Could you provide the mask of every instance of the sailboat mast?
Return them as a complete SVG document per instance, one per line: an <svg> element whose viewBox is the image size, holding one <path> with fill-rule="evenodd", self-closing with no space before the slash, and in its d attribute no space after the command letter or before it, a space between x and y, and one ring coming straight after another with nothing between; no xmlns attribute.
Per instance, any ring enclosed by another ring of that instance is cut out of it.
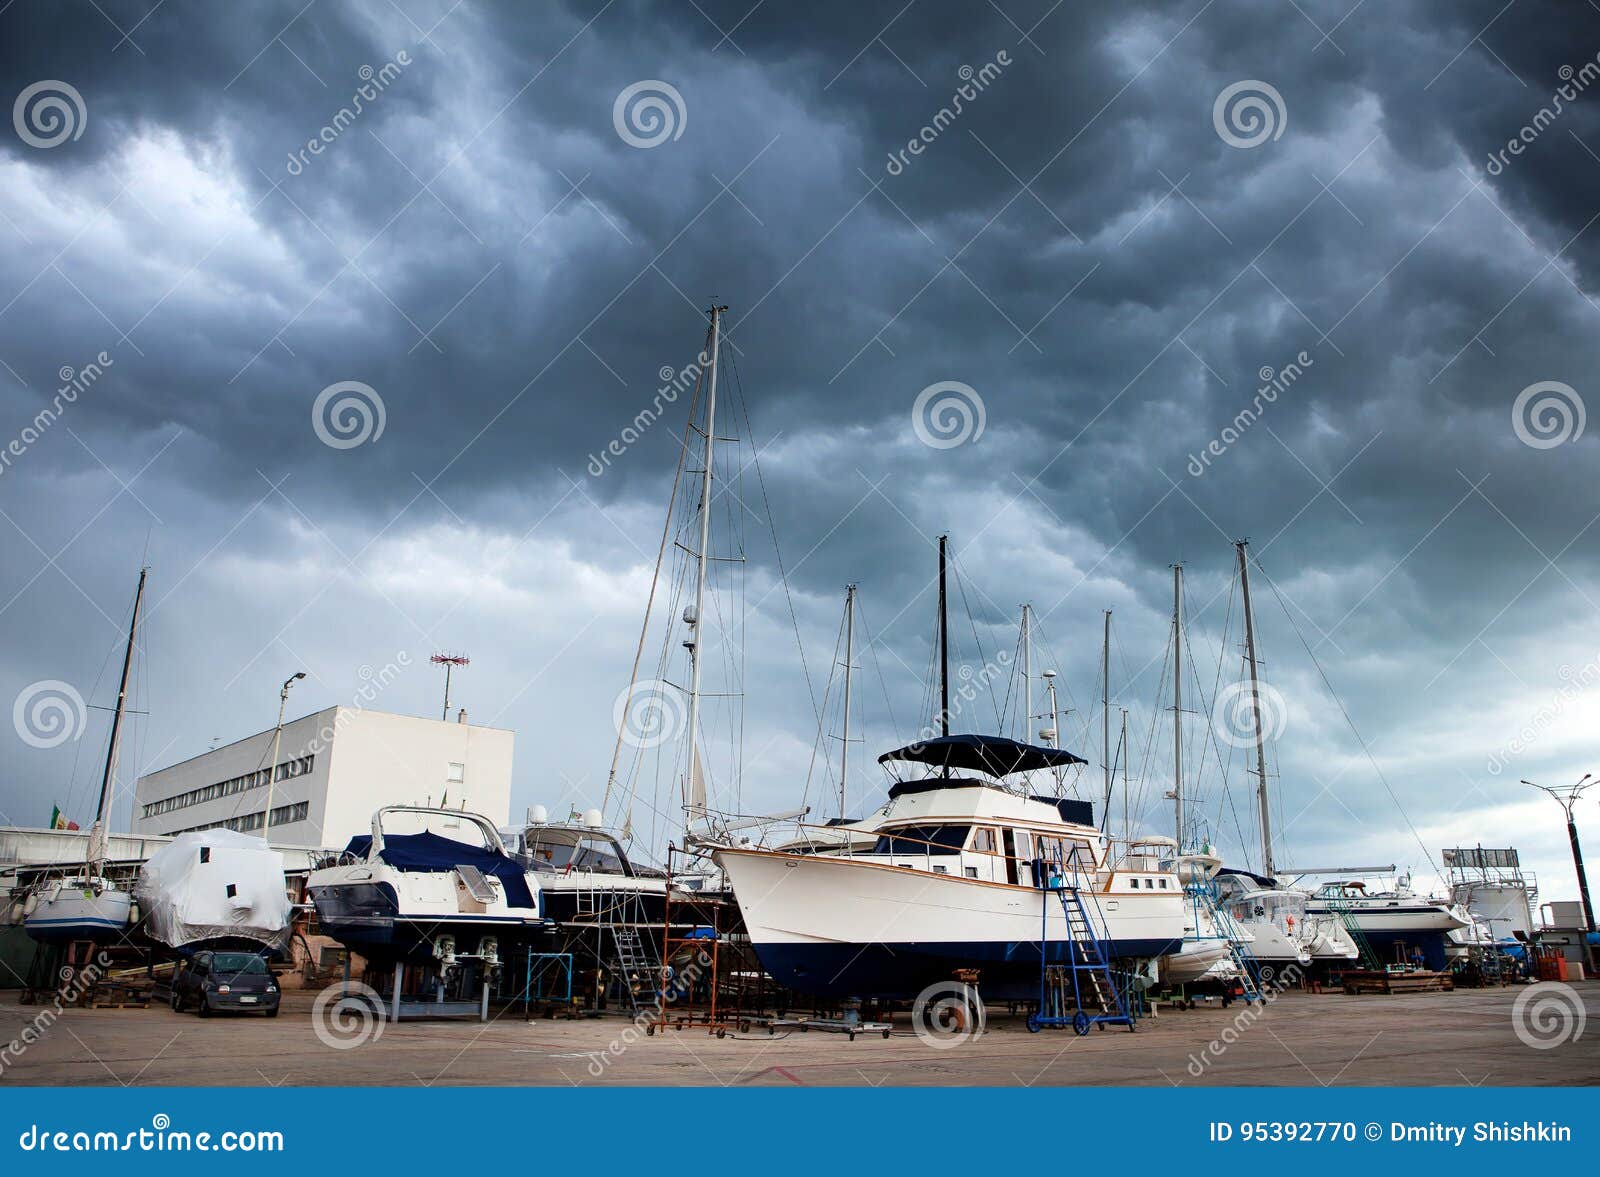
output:
<svg viewBox="0 0 1600 1177"><path fill-rule="evenodd" d="M689 622L693 632L688 647L690 662L690 675L687 726L688 752L684 790L686 818L689 822L705 816L707 800L704 781L699 762L699 717L705 592L707 579L710 511L711 507L720 331L720 319L727 306L713 306L710 311L708 396L704 435L703 466L699 507L699 542L696 554L696 583L694 613Z"/></svg>
<svg viewBox="0 0 1600 1177"><path fill-rule="evenodd" d="M128 634L99 799L96 821L90 840L90 855L97 874L101 867L108 835L109 819L120 741L121 727L125 706L142 597L149 568L141 568Z"/></svg>
<svg viewBox="0 0 1600 1177"><path fill-rule="evenodd" d="M1033 683L1032 666L1031 605L1025 603L1021 607L1021 637L1024 687L1023 694L1023 743L1033 743L1034 737L1032 726L1034 716L1032 698Z"/></svg>
<svg viewBox="0 0 1600 1177"><path fill-rule="evenodd" d="M946 580L946 555L948 535L941 535L938 539L938 590L940 657L940 720L941 736L948 737L950 733L949 720L949 659Z"/></svg>
<svg viewBox="0 0 1600 1177"><path fill-rule="evenodd" d="M1181 598L1182 564L1173 564L1173 685L1174 693L1173 716L1174 783L1173 792L1176 835L1179 852L1183 849L1184 831L1184 818L1181 721L1182 713L1182 659Z"/></svg>
<svg viewBox="0 0 1600 1177"><path fill-rule="evenodd" d="M1104 632L1102 656L1102 746L1104 765L1104 793L1106 810L1109 810L1112 792L1112 759L1109 738L1109 651L1111 620L1112 613L1107 609L1104 613Z"/></svg>
<svg viewBox="0 0 1600 1177"><path fill-rule="evenodd" d="M1129 811L1129 795L1130 791L1129 764L1131 750L1127 742L1127 708L1122 708L1121 713L1121 752L1123 763L1124 803L1123 807L1124 827L1124 839L1131 840L1131 827Z"/></svg>
<svg viewBox="0 0 1600 1177"><path fill-rule="evenodd" d="M1248 575L1247 540L1239 540L1236 545L1241 581L1247 652L1250 673L1252 709L1256 749L1258 784L1258 798L1262 856L1262 871L1265 876L1273 877L1275 873L1271 838L1269 802L1264 752L1264 735L1262 722L1254 628Z"/></svg>
<svg viewBox="0 0 1600 1177"><path fill-rule="evenodd" d="M848 754L850 738L850 716L853 658L853 637L855 602L857 584L848 584L845 608L845 650L840 778L839 817L843 820L847 815L847 788Z"/></svg>

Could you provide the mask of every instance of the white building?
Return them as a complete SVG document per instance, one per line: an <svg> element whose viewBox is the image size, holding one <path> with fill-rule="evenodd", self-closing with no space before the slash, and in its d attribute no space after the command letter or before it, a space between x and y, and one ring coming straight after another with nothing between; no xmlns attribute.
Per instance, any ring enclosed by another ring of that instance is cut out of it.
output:
<svg viewBox="0 0 1600 1177"><path fill-rule="evenodd" d="M481 813L499 826L508 825L514 734L507 730L337 706L285 723L271 786L271 842L341 849L353 835L369 832L373 811L387 804L444 804ZM217 826L259 834L264 824L274 730L267 730L138 778L131 833L168 835Z"/></svg>

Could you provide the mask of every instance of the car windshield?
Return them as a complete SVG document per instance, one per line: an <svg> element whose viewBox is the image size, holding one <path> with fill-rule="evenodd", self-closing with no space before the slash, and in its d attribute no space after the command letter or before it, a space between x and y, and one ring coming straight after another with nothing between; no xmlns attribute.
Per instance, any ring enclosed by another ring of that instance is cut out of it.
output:
<svg viewBox="0 0 1600 1177"><path fill-rule="evenodd" d="M217 954L213 960L213 971L232 975L249 974L259 975L267 972L265 961L259 956L241 953Z"/></svg>

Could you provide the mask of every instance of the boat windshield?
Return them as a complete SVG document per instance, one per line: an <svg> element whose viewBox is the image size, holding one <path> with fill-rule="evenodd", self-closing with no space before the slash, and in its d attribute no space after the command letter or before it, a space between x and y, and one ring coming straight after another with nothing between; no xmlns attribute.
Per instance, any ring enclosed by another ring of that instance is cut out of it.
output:
<svg viewBox="0 0 1600 1177"><path fill-rule="evenodd" d="M526 854L532 869L549 872L579 870L624 875L631 874L626 857L615 839L608 834L559 829L529 829L525 835Z"/></svg>
<svg viewBox="0 0 1600 1177"><path fill-rule="evenodd" d="M259 956L243 953L219 953L213 957L213 971L233 975L258 975L267 973L265 961Z"/></svg>
<svg viewBox="0 0 1600 1177"><path fill-rule="evenodd" d="M902 827L879 835L873 849L874 854L945 854L959 852L967 841L970 826L962 824L926 824Z"/></svg>

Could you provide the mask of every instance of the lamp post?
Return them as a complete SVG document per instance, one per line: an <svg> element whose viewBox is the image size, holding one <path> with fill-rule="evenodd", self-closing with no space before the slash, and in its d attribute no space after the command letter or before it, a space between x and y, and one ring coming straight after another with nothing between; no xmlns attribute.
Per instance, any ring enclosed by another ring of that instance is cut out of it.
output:
<svg viewBox="0 0 1600 1177"><path fill-rule="evenodd" d="M285 708L290 687L297 681L306 677L305 672L297 672L282 684L280 692L280 706L275 730L271 756L268 768L269 778L262 833L263 840L267 840L270 829L274 790Z"/></svg>
<svg viewBox="0 0 1600 1177"><path fill-rule="evenodd" d="M1562 806L1566 819L1566 824L1578 882L1584 917L1584 956L1588 959L1587 944L1588 934L1596 929L1595 915L1588 887L1579 838L1574 818L1574 807L1584 791L1596 782L1592 774L1587 774L1572 786L1558 787L1543 786L1527 780L1519 782L1546 792Z"/></svg>

